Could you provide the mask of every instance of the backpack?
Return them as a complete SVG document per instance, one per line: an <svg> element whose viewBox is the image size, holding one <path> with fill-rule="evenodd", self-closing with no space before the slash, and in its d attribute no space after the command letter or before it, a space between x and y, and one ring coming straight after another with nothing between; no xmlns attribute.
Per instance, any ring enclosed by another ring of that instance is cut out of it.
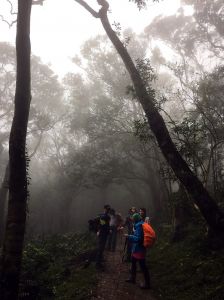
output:
<svg viewBox="0 0 224 300"><path fill-rule="evenodd" d="M92 219L88 221L88 227L90 232L94 232L96 233L99 227L99 222L100 224L99 218L94 218L96 219Z"/></svg>
<svg viewBox="0 0 224 300"><path fill-rule="evenodd" d="M147 223L143 223L142 225L144 238L143 241L143 245L145 248L149 248L152 247L156 239L156 235L155 232L151 226Z"/></svg>

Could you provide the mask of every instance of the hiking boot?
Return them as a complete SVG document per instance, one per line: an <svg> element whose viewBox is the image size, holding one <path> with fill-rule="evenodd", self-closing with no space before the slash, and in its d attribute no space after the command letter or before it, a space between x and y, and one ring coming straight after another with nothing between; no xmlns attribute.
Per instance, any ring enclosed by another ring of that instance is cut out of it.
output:
<svg viewBox="0 0 224 300"><path fill-rule="evenodd" d="M143 290L147 289L150 289L150 284L142 284L138 287L140 287L140 289L145 289Z"/></svg>
<svg viewBox="0 0 224 300"><path fill-rule="evenodd" d="M135 279L131 278L129 278L124 281L126 282L135 284L136 283Z"/></svg>

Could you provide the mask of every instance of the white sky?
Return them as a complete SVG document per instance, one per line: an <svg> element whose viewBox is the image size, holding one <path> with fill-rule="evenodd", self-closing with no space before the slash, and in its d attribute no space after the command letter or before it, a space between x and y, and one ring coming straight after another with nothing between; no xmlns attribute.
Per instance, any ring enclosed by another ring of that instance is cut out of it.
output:
<svg viewBox="0 0 224 300"><path fill-rule="evenodd" d="M85 40L96 35L104 32L100 20L94 18L78 4L73 0L45 0L43 6L33 6L31 20L31 38L32 52L41 57L43 62L50 64L54 71L61 77L70 70L71 72L74 67L70 60L70 58L78 54L80 47ZM110 18L111 22L115 21L120 23L123 29L129 27L133 28L136 32L141 32L151 21L156 15L163 14L168 15L176 12L180 5L180 0L162 0L158 3L153 4L149 2L147 10L142 10L139 12L136 6L127 0L109 0L112 11ZM15 24L10 30L6 23L0 21L0 41L7 41L13 44L15 43ZM9 15L10 7L6 0L0 0L0 14L2 14L9 20ZM86 1L93 6L98 7L95 0ZM12 0L14 4L17 0Z"/></svg>

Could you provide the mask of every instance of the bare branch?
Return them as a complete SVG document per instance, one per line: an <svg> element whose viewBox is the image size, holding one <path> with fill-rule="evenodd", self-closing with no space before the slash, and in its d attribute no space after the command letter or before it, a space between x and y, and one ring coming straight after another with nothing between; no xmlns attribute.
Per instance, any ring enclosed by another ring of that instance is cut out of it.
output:
<svg viewBox="0 0 224 300"><path fill-rule="evenodd" d="M6 23L9 27L10 29L13 25L14 24L18 21L16 20L11 21L13 22L8 22L1 14L0 16L1 20Z"/></svg>
<svg viewBox="0 0 224 300"><path fill-rule="evenodd" d="M88 5L85 1L81 0L76 0L74 1L80 4L80 5L84 7L87 11L89 11L92 15L93 16L96 18L99 18L100 17L98 12L97 12Z"/></svg>
<svg viewBox="0 0 224 300"><path fill-rule="evenodd" d="M33 0L32 3L32 5L39 5L43 6L43 2L46 0Z"/></svg>
<svg viewBox="0 0 224 300"><path fill-rule="evenodd" d="M0 15L1 20L6 23L9 27L10 29L17 21L17 19L10 22L5 19L3 15ZM10 7L10 13L13 17L13 15L17 15L17 12L14 12L13 9L13 5L11 1L9 0L5 0L9 3Z"/></svg>
<svg viewBox="0 0 224 300"><path fill-rule="evenodd" d="M10 14L13 15L17 15L17 12L14 12L13 9L13 5L11 1L10 0L6 0L10 5Z"/></svg>

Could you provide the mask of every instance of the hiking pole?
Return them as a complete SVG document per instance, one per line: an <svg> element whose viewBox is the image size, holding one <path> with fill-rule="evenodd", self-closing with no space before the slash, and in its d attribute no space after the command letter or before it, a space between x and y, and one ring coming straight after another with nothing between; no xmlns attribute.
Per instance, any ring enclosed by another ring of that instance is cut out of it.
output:
<svg viewBox="0 0 224 300"><path fill-rule="evenodd" d="M125 254L127 246L128 241L128 237L126 237L125 240L123 252L122 259L122 264L124 262Z"/></svg>

